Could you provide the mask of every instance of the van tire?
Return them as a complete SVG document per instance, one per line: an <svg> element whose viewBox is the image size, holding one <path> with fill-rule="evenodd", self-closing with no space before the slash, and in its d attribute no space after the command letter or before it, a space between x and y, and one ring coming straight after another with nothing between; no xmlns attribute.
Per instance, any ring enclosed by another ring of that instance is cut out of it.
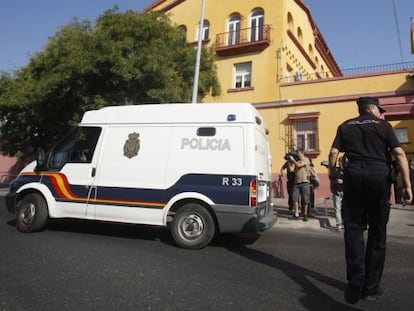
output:
<svg viewBox="0 0 414 311"><path fill-rule="evenodd" d="M201 249L210 243L215 234L215 225L212 217L208 210L200 205L195 203L191 203L183 206L173 218L171 226L171 231L174 241L181 247L191 249Z"/></svg>
<svg viewBox="0 0 414 311"><path fill-rule="evenodd" d="M43 229L45 225L48 218L48 212L47 205L44 199L40 194L35 193L31 193L24 196L20 201L17 206L16 213L16 224L18 230L25 233L29 233L39 231Z"/></svg>

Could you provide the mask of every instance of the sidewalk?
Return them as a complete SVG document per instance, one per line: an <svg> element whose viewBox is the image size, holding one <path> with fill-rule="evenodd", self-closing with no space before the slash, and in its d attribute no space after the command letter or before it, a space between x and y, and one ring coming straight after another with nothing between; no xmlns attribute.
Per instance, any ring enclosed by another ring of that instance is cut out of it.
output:
<svg viewBox="0 0 414 311"><path fill-rule="evenodd" d="M288 207L288 203L287 199L279 198L273 198L274 209L276 210L278 215L278 219L274 226L274 227L278 228L283 227L287 227L296 229L309 228L307 229L327 230L337 232L336 227L336 223L334 213L333 203L332 199L328 198L324 199L324 198L315 199L315 206L314 210L310 212L307 222L303 221L303 217L300 217L299 220L294 219L292 214L289 213Z"/></svg>
<svg viewBox="0 0 414 311"><path fill-rule="evenodd" d="M315 209L306 222L304 222L302 217L297 220L292 217L288 210L288 206L287 199L279 198L273 198L274 209L278 214L278 219L273 228L309 229L331 231L335 233L337 232L332 198L320 198L315 200ZM391 205L390 219L387 228L388 236L410 238L414 238L414 205L403 206L400 204Z"/></svg>

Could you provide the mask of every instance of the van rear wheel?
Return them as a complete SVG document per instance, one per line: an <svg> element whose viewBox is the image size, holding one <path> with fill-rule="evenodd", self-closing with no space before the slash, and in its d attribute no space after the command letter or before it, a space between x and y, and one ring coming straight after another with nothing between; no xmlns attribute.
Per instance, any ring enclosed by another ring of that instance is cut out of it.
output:
<svg viewBox="0 0 414 311"><path fill-rule="evenodd" d="M28 233L42 230L46 223L48 216L48 212L47 205L44 199L41 195L35 193L31 193L23 197L21 201L18 204L16 212L16 217L17 229L22 232Z"/></svg>
<svg viewBox="0 0 414 311"><path fill-rule="evenodd" d="M205 208L198 204L191 203L183 206L174 217L171 226L171 231L174 241L180 246L184 248L195 249L201 249L210 243L214 236L215 232L215 228L214 221L210 213Z"/></svg>

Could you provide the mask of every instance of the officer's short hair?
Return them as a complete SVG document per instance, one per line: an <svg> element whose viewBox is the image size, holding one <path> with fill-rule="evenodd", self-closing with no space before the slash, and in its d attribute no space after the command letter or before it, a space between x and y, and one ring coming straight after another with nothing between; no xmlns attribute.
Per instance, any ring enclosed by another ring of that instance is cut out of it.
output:
<svg viewBox="0 0 414 311"><path fill-rule="evenodd" d="M374 97L359 97L357 101L358 109L359 113L367 112L369 109L369 107L373 105L378 107L379 111L382 113L386 112L385 111L380 105L378 98Z"/></svg>

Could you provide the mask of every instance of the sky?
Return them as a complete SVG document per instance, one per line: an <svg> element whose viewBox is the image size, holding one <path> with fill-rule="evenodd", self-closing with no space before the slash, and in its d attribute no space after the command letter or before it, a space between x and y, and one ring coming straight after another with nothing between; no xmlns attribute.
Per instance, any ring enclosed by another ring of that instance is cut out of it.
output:
<svg viewBox="0 0 414 311"><path fill-rule="evenodd" d="M410 49L410 18L414 16L414 0L302 0L309 6L312 15L327 44L341 69L345 69L406 62L414 62L414 57ZM156 0L0 0L0 72L13 72L28 64L30 57L43 49L49 40L61 26L67 25L75 17L80 20L88 19L93 21L107 9L112 9L116 3L120 11L131 10L141 12ZM208 7L209 2L205 0Z"/></svg>

